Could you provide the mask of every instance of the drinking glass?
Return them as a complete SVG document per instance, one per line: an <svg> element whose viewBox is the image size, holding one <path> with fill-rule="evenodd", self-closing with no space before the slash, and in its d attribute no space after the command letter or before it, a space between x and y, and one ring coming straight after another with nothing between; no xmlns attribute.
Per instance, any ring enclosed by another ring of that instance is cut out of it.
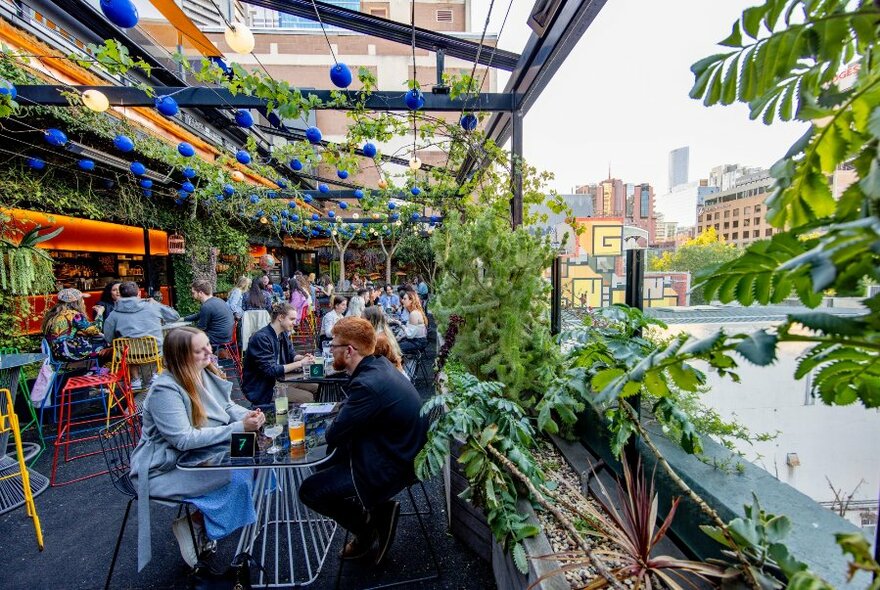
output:
<svg viewBox="0 0 880 590"><path fill-rule="evenodd" d="M282 425L274 422L272 426L264 426L264 434L271 439L272 445L265 451L269 454L275 454L283 450L276 443L276 438L282 433L283 429Z"/></svg>
<svg viewBox="0 0 880 590"><path fill-rule="evenodd" d="M305 430L304 417L301 409L297 408L293 408L289 414L288 427L291 447L298 447L303 445L305 440Z"/></svg>

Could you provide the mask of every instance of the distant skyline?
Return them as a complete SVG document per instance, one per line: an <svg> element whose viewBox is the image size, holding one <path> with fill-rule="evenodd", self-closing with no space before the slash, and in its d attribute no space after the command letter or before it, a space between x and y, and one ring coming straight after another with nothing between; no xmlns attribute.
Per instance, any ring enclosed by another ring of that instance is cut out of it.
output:
<svg viewBox="0 0 880 590"><path fill-rule="evenodd" d="M668 152L680 146L690 146L690 180L708 177L711 167L727 163L770 167L804 131L805 123L763 125L760 121L749 121L746 105L707 108L687 96L694 80L689 65L720 50L716 43L728 35L733 21L755 0L671 0L662 3L639 0L609 0L524 120L524 155L529 164L556 175L548 187L568 194L575 186L607 179L609 166L612 176L631 183L649 182L660 195L667 187ZM498 46L520 53L530 34L526 21L532 3L514 1ZM473 0L472 28L481 32L489 0ZM489 32L498 32L508 3L495 2ZM506 84L506 75L499 80L499 90Z"/></svg>

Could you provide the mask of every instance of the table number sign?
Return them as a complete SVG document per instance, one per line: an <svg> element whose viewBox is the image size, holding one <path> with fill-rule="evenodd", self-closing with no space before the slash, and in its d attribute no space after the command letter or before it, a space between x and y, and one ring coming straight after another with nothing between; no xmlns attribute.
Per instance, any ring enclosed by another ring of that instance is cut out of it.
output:
<svg viewBox="0 0 880 590"><path fill-rule="evenodd" d="M321 363L312 363L309 368L310 373L309 374L311 378L320 378L324 377L324 365Z"/></svg>
<svg viewBox="0 0 880 590"><path fill-rule="evenodd" d="M231 442L230 457L235 458L251 458L255 456L256 446L256 433L252 432L244 432L242 433L233 433L231 436Z"/></svg>

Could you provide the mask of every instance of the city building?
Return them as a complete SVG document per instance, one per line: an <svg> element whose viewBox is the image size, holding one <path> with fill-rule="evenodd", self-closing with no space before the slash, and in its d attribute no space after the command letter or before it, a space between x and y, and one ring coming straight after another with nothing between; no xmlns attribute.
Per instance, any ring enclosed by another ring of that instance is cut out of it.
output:
<svg viewBox="0 0 880 590"><path fill-rule="evenodd" d="M593 199L593 216L598 217L615 218L619 217L625 220L626 225L638 227L649 233L648 243L653 245L655 238L655 211L653 187L647 183L624 183L621 179L609 178L596 184L580 185L573 190L576 195L587 195Z"/></svg>
<svg viewBox="0 0 880 590"><path fill-rule="evenodd" d="M742 177L761 173L762 169L758 167L750 167L739 164L724 164L712 168L710 172L708 181L710 186L718 187L721 190L726 190L731 188L737 184Z"/></svg>
<svg viewBox="0 0 880 590"><path fill-rule="evenodd" d="M705 199L704 206L699 211L697 218L697 235L701 234L712 226L724 241L743 247L755 241L768 238L779 231L766 221L765 201L771 192L774 182L768 171L763 170L751 174L742 176L736 184L730 188L716 193Z"/></svg>
<svg viewBox="0 0 880 590"><path fill-rule="evenodd" d="M696 225L698 209L703 206L705 199L718 192L719 188L706 179L695 181L677 186L670 192L657 197L655 206L657 213L663 215L664 221L676 223L680 227L692 227Z"/></svg>
<svg viewBox="0 0 880 590"><path fill-rule="evenodd" d="M668 183L669 192L672 192L675 188L688 182L689 176L689 146L686 146L669 151L668 170Z"/></svg>

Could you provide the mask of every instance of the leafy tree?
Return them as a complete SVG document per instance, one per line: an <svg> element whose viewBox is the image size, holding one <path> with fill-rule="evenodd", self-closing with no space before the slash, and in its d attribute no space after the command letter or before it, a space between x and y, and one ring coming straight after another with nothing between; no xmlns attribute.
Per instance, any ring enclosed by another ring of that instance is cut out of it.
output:
<svg viewBox="0 0 880 590"><path fill-rule="evenodd" d="M418 233L409 233L402 238L399 244L396 256L399 264L406 265L413 268L426 279L429 285L434 286L437 272L437 265L435 255L431 244L431 240Z"/></svg>
<svg viewBox="0 0 880 590"><path fill-rule="evenodd" d="M730 261L738 257L741 252L735 245L726 243L711 226L707 231L685 242L674 252L665 252L661 257L650 260L650 270L657 271L685 271L694 274ZM704 296L703 290L700 286L691 292L690 301L692 305L703 304L707 302Z"/></svg>

